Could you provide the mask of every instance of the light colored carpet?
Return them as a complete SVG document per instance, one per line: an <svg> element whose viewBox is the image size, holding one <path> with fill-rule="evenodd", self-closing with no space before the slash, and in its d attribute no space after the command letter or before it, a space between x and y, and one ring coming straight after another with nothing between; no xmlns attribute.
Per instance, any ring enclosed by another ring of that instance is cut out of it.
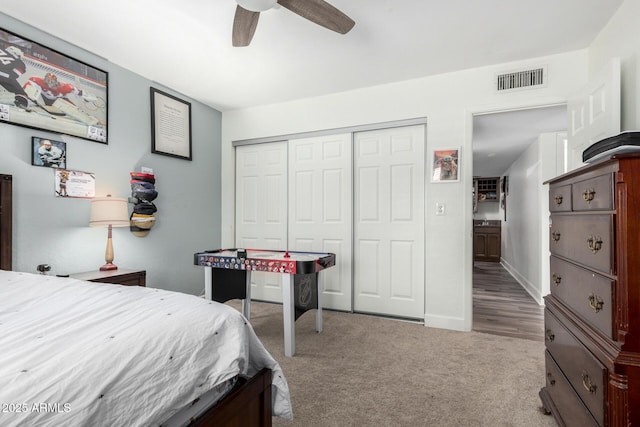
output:
<svg viewBox="0 0 640 427"><path fill-rule="evenodd" d="M283 355L282 305L251 302L251 324L266 347L279 362L290 385L294 415L293 422L274 418L274 426L555 426L552 417L542 414L538 392L545 382L544 343L521 339L471 332L459 332L425 327L419 324L365 315L324 311L324 331L320 334L315 333L315 309L306 313L296 322L296 355L290 358ZM229 303L239 309L240 304Z"/></svg>

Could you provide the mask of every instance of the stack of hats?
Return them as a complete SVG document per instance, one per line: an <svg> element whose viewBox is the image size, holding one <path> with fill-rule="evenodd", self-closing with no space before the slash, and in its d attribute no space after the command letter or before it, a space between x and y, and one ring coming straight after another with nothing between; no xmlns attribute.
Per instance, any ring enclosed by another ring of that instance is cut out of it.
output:
<svg viewBox="0 0 640 427"><path fill-rule="evenodd" d="M158 194L155 188L155 178L153 174L136 172L131 172L131 181L132 197L135 203L133 211L130 218L130 231L135 235L141 237L146 236L155 223L155 213L157 209L153 202L157 198Z"/></svg>

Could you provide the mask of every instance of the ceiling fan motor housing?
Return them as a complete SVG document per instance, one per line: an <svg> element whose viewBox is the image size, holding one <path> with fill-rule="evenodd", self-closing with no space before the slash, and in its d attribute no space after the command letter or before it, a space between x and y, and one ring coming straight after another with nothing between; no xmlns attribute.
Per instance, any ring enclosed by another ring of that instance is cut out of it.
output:
<svg viewBox="0 0 640 427"><path fill-rule="evenodd" d="M236 0L239 5L243 8L250 11L257 12L261 12L270 9L276 5L277 0Z"/></svg>

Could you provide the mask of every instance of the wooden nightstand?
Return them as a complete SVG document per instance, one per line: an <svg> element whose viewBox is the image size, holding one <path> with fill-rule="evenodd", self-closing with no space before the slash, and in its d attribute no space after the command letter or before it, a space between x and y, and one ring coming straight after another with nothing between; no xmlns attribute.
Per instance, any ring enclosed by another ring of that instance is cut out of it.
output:
<svg viewBox="0 0 640 427"><path fill-rule="evenodd" d="M119 270L103 271L99 271L99 270L73 274L72 273L69 277L81 280L95 282L117 284L129 286L146 286L146 270L117 269Z"/></svg>

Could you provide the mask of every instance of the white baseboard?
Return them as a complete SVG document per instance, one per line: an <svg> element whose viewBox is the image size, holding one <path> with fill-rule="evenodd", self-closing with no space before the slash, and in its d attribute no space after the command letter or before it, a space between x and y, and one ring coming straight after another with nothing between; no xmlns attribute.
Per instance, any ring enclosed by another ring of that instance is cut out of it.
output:
<svg viewBox="0 0 640 427"><path fill-rule="evenodd" d="M458 331L467 332L471 331L471 325L465 327L465 319L457 317L443 316L434 315L425 313L425 326L435 328L453 330Z"/></svg>
<svg viewBox="0 0 640 427"><path fill-rule="evenodd" d="M543 296L541 293L540 289L536 289L536 287L518 272L516 269L503 259L501 259L500 263L506 271L510 273L512 277L516 280L539 305L544 305Z"/></svg>

